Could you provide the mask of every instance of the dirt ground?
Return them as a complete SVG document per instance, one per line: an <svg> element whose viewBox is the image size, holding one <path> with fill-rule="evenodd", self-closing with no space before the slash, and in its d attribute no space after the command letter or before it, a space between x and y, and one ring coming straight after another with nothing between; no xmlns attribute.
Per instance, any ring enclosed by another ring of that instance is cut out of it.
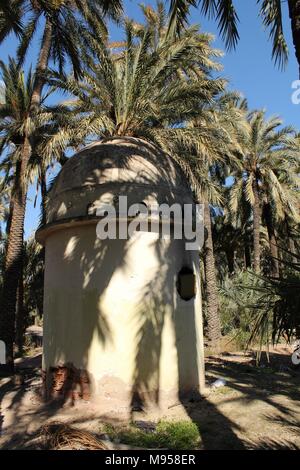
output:
<svg viewBox="0 0 300 470"><path fill-rule="evenodd" d="M193 401L182 401L169 409L164 418L172 420L190 419L197 424L201 438L201 448L213 450L222 449L300 449L300 369L293 369L290 360L290 348L280 346L270 351L270 363L266 362L265 354L259 367L255 364L254 353L224 353L219 356L206 358L207 393L205 397L198 398ZM34 357L19 360L18 369L25 382L20 384L18 379L4 378L0 379L0 449L43 449L41 429L44 424L55 421L65 422L81 429L86 429L100 436L101 423L109 423L116 425L124 423L125 415L119 410L108 414L91 403L80 402L73 406L43 403L38 393L41 385L41 372L40 368L41 354L39 351ZM155 422L159 416L152 411L141 413L134 413L133 419L140 423ZM218 378L225 379L225 385L215 389L212 385ZM127 448L125 446L108 443L110 448Z"/></svg>

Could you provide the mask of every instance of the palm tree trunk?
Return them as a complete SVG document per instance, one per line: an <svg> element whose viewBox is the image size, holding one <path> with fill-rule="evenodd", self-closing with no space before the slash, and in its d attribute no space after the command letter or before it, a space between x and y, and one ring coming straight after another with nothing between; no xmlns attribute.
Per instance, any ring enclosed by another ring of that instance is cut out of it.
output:
<svg viewBox="0 0 300 470"><path fill-rule="evenodd" d="M268 231L269 243L271 256L272 260L271 259L272 267L272 276L277 277L279 277L279 260L278 256L279 256L278 252L277 241L275 235L273 231L269 232L269 227L267 227Z"/></svg>
<svg viewBox="0 0 300 470"><path fill-rule="evenodd" d="M209 205L206 201L204 209L204 223L207 233L204 249L204 262L206 283L207 305L208 338L210 345L217 353L219 352L221 333L221 329L219 313L219 309L217 289L217 285L215 267L215 263L212 233L211 218Z"/></svg>
<svg viewBox="0 0 300 470"><path fill-rule="evenodd" d="M17 291L22 267L23 241L23 235L26 204L27 187L26 176L27 165L31 154L31 145L29 139L25 138L22 155L22 159L16 169L14 188L12 197L13 198L9 237L8 235L4 274L3 277L3 296L1 308L0 323L0 338L5 342L6 348L6 365L5 369L10 372L14 371L13 354L13 349L15 334L15 320Z"/></svg>
<svg viewBox="0 0 300 470"><path fill-rule="evenodd" d="M270 204L266 204L265 207L265 218L268 234L271 257L272 274L275 278L279 276L279 269L278 250L273 221L272 213L271 209Z"/></svg>
<svg viewBox="0 0 300 470"><path fill-rule="evenodd" d="M298 260L296 256L294 255L298 252L297 251L294 240L292 236L292 232L289 221L287 218L285 222L286 230L286 234L288 241L288 250L289 250L291 255L291 259L292 263L298 263Z"/></svg>
<svg viewBox="0 0 300 470"><path fill-rule="evenodd" d="M44 166L41 166L40 173L40 180L41 192L41 196L42 204L41 202L42 208L42 225L46 224L46 207L47 193L46 176L46 172L43 167Z"/></svg>
<svg viewBox="0 0 300 470"><path fill-rule="evenodd" d="M261 216L260 205L258 187L256 180L253 185L254 202L253 207L253 243L254 271L259 274L260 271L260 236Z"/></svg>
<svg viewBox="0 0 300 470"><path fill-rule="evenodd" d="M6 366L3 368L12 373L14 369L13 355L15 332L16 300L18 283L22 265L22 254L24 223L26 207L27 187L27 183L25 182L27 166L32 150L28 137L25 137L20 163L20 173L15 175L15 192L13 199L11 222L7 245L5 270L3 277L3 294L2 309L0 317L0 338L5 342L6 348ZM46 20L44 32L36 70L34 87L31 102L31 111L36 112L40 105L44 79L43 74L47 67L50 55L52 34L52 25L49 20Z"/></svg>
<svg viewBox="0 0 300 470"><path fill-rule="evenodd" d="M16 321L16 343L19 355L22 356L23 352L24 342L24 291L23 266L23 262L22 263L18 288L17 295ZM21 260L23 261L23 255Z"/></svg>
<svg viewBox="0 0 300 470"><path fill-rule="evenodd" d="M246 269L251 268L251 251L248 238L246 234L244 237L244 247L245 263L245 267Z"/></svg>
<svg viewBox="0 0 300 470"><path fill-rule="evenodd" d="M45 81L45 79L43 75L46 71L49 59L51 47L52 33L53 28L51 23L47 18L46 22L38 61L35 74L35 79L34 86L31 103L31 108L33 111L37 111L40 105L41 99L42 91Z"/></svg>
<svg viewBox="0 0 300 470"><path fill-rule="evenodd" d="M299 77L300 75L300 0L288 0L289 12L289 17L290 15L292 34L294 47L295 49L295 54L298 62L299 68Z"/></svg>

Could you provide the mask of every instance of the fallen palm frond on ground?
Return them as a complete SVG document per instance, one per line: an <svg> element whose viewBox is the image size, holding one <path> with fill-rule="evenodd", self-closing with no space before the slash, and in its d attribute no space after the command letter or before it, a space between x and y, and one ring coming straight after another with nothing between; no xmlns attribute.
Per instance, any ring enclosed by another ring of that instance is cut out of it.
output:
<svg viewBox="0 0 300 470"><path fill-rule="evenodd" d="M45 439L45 444L48 449L55 450L106 450L107 448L105 444L97 438L90 432L70 427L69 425L62 423L58 423L57 422L43 426L41 432L42 437Z"/></svg>

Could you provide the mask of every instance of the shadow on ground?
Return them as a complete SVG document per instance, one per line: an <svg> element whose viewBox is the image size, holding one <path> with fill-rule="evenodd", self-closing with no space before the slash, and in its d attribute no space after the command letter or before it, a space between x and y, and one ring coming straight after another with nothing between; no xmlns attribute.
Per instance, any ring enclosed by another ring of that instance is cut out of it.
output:
<svg viewBox="0 0 300 470"><path fill-rule="evenodd" d="M290 358L287 354L270 353L270 363L262 362L260 366L256 366L254 358L231 354L219 358L213 357L206 360L206 375L209 386L219 377L227 381L225 386L212 391L207 398L186 408L191 419L197 423L203 443L204 449L295 449L300 448L300 409L299 405L300 393L300 371L291 368Z"/></svg>
<svg viewBox="0 0 300 470"><path fill-rule="evenodd" d="M211 357L207 359L206 367L207 383L212 384L217 377L226 380L226 385L218 389L209 388L208 397L194 396L188 401L182 398L181 405L170 410L170 419L186 419L186 414L197 425L201 439L201 448L207 450L230 449L236 450L259 449L263 450L274 449L300 449L300 433L299 429L300 415L300 389L299 385L300 371L291 369L288 355L273 353L269 364L264 363L258 368L252 358L228 353L225 357ZM44 443L40 436L41 425L61 417L61 403L44 403L39 395L40 379L40 369L20 368L19 372L24 381L22 385L14 383L12 378L0 381L0 395L1 409L5 407L5 419L12 429L5 428L2 438L2 449L44 449ZM83 428L100 429L100 423L111 423L115 426L121 425L116 416L99 415L87 405L85 410L81 408L81 413L74 412L74 408L70 407L64 411L64 420L70 424ZM135 418L140 417L144 422L148 419L145 413L136 413Z"/></svg>

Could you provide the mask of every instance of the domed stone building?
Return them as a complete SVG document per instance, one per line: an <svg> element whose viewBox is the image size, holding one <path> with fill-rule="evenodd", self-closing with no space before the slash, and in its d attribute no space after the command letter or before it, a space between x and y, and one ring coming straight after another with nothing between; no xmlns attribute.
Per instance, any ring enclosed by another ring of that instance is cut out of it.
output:
<svg viewBox="0 0 300 470"><path fill-rule="evenodd" d="M194 204L192 193L179 166L152 144L136 138L115 138L101 142L93 143L68 160L57 177L49 195L46 224L37 231L36 239L45 246L44 334L43 366L48 395L99 399L109 407L123 406L127 409L153 402L163 407L178 400L178 395L202 392L204 385L204 366L200 280L199 275L199 251L187 251L185 239L175 239L173 235L161 237L159 231L136 230L130 239L98 239L97 234L97 209L106 203L116 208L116 222L126 219L126 225L131 219L118 212L119 196L128 196L128 206L136 202L150 208L151 204Z"/></svg>

